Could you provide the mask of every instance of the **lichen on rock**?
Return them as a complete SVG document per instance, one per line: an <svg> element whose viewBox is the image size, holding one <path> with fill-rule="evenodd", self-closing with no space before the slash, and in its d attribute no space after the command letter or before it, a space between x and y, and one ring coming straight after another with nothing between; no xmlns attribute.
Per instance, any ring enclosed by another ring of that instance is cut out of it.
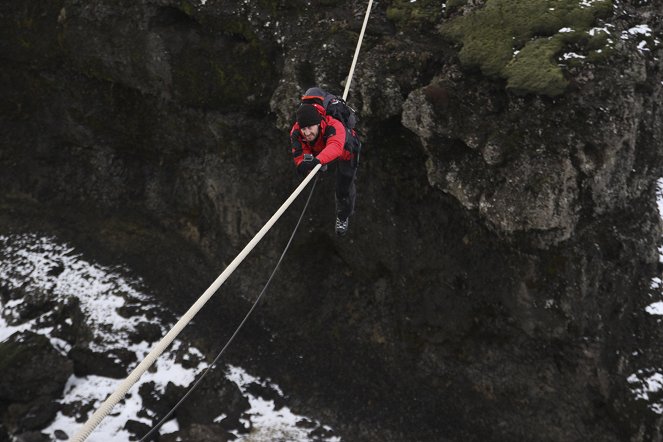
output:
<svg viewBox="0 0 663 442"><path fill-rule="evenodd" d="M563 93L568 83L554 57L570 42L566 31L587 32L598 18L604 18L612 12L612 0L601 0L589 2L579 2L575 0L554 1L548 0L523 1L511 0L487 0L483 7L471 10L465 15L456 17L440 26L442 35L462 45L459 55L461 63L468 68L479 68L484 75L506 79L508 88L520 92L556 96Z"/></svg>

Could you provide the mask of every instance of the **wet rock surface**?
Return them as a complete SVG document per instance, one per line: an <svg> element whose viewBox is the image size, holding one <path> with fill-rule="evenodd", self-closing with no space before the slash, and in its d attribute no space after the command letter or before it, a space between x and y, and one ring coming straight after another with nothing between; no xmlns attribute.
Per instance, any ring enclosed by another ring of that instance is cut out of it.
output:
<svg viewBox="0 0 663 442"><path fill-rule="evenodd" d="M359 198L349 237L339 241L333 234L333 170L320 180L305 223L258 312L227 357L286 386L295 405L330 421L343 440L650 440L658 438L658 415L633 396L626 378L641 367L662 367L655 351L661 328L643 309L658 296L650 287L651 278L660 274L657 251L662 231L656 205L656 181L661 175L661 44L661 5L647 2L613 4L612 13L595 19L591 26L606 28L613 42L608 59L564 64L566 89L555 97L506 88L505 80L472 70L459 60L460 42L445 38L443 28L461 15L474 14L490 2L473 2L439 11L432 2L389 1L375 6L348 101L359 111L365 147L359 171ZM300 94L313 83L341 93L365 9L363 2L262 2L88 1L60 0L43 7L34 0L0 7L2 70L0 74L0 233L42 231L60 236L102 261L127 263L173 312L183 312L264 223L297 183L287 148L287 128ZM295 222L300 201L256 250L248 268L240 268L224 288L223 302L212 302L197 320L196 338L211 355L262 287ZM7 321L55 310L76 317L75 301L57 305L35 292L30 303L2 314ZM191 440L224 440L225 427L192 421L182 432ZM77 350L62 370L100 371L99 355ZM64 341L80 345L90 338L84 327L72 327L52 316ZM4 430L18 436L18 417L24 405L3 411ZM645 23L650 29L645 51L631 29ZM23 424L22 438L37 438L39 424ZM42 394L56 399L63 384L59 381ZM18 390L6 390L12 402L20 403ZM26 294L2 293L3 302ZM29 377L11 388L30 388ZM145 327L152 342L160 333Z"/></svg>

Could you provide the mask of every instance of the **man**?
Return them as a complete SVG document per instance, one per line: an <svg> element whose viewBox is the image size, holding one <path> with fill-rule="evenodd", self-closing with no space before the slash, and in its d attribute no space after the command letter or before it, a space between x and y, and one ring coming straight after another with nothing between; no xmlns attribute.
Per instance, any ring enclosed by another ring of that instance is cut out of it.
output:
<svg viewBox="0 0 663 442"><path fill-rule="evenodd" d="M296 113L296 121L290 133L292 153L297 170L302 176L306 176L317 164L325 165L336 161L337 165L335 198L337 215L335 229L337 236L343 236L347 233L349 226L349 217L353 214L356 195L355 178L356 164L353 153L346 149L346 130L342 122L326 114L325 110L321 103L316 102L310 103L302 103Z"/></svg>

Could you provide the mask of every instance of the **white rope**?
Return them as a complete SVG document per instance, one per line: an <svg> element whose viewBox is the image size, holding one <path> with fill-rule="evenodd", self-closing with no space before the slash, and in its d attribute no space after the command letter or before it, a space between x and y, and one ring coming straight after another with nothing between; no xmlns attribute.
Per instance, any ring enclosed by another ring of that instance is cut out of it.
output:
<svg viewBox="0 0 663 442"><path fill-rule="evenodd" d="M370 14L371 9L373 0L369 0L368 6L358 40L350 70L344 91L342 98L346 101L348 95L356 64L365 32Z"/></svg>
<svg viewBox="0 0 663 442"><path fill-rule="evenodd" d="M282 253L263 288L260 293L243 319L217 355L183 396L160 421L147 432L138 442L143 442L149 440L148 438L156 432L163 424L169 420L171 416L204 379L207 374L213 369L223 354L233 341L249 318L268 288L287 252L303 219L308 206L313 195L318 178L316 177L298 220Z"/></svg>
<svg viewBox="0 0 663 442"><path fill-rule="evenodd" d="M284 203L240 253L182 317L175 325L150 352L145 358L101 405L73 438L72 442L84 442L98 425L111 411L114 406L125 396L127 392L138 380L165 350L225 281L260 241L321 168L319 163L307 176ZM369 0L367 9L345 88L342 98L346 101L372 6L373 0Z"/></svg>
<svg viewBox="0 0 663 442"><path fill-rule="evenodd" d="M99 424L110 412L115 405L124 397L127 392L138 380L142 375L156 360L191 320L265 235L320 169L321 165L319 163L315 167L256 235L203 294L182 317L168 333L150 352L143 360L102 404L73 438L72 442L83 442Z"/></svg>

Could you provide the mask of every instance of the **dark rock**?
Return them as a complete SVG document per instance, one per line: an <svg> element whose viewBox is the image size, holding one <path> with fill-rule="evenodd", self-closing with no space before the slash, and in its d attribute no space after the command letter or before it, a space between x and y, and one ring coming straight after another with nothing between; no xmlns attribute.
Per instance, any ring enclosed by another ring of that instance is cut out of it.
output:
<svg viewBox="0 0 663 442"><path fill-rule="evenodd" d="M207 425L195 423L186 428L176 432L161 436L158 442L173 442L185 440L186 441L209 442L226 442L234 440L235 436L227 432L217 425Z"/></svg>
<svg viewBox="0 0 663 442"><path fill-rule="evenodd" d="M66 358L58 353L44 336L29 332L22 332L13 334L6 342L0 343L0 370L3 374L0 380L0 398L13 402L26 402L35 397L59 397L66 382L73 373L73 364Z"/></svg>
<svg viewBox="0 0 663 442"><path fill-rule="evenodd" d="M218 369L212 369L176 412L176 416L181 426L185 428L193 424L212 424L219 416L225 415L220 424L227 430L244 430L244 426L239 421L245 411L250 409L249 402L242 394L236 384L226 378L222 370Z"/></svg>
<svg viewBox="0 0 663 442"><path fill-rule="evenodd" d="M139 389L139 394L142 400L144 408L151 411L156 418L155 423L159 421L166 416L185 394L187 390L185 387L177 386L171 382L168 382L163 393L156 391L154 382L146 382L141 385Z"/></svg>
<svg viewBox="0 0 663 442"><path fill-rule="evenodd" d="M305 419L301 419L296 422L296 426L300 428L310 429L314 429L318 427L318 424L314 422L307 418L303 418Z"/></svg>
<svg viewBox="0 0 663 442"><path fill-rule="evenodd" d="M28 432L17 435L12 439L16 442L51 442L50 437L46 434L34 431L36 432Z"/></svg>
<svg viewBox="0 0 663 442"><path fill-rule="evenodd" d="M54 433L55 438L58 440L68 440L69 438L69 436L64 431L60 430L55 430Z"/></svg>
<svg viewBox="0 0 663 442"><path fill-rule="evenodd" d="M184 345L182 345L177 348L173 350L175 357L175 361L180 364L181 364L183 368L188 369L198 368L205 362L204 355L194 348Z"/></svg>
<svg viewBox="0 0 663 442"><path fill-rule="evenodd" d="M58 262L52 267L50 269L47 273L48 276L53 277L57 277L64 272L65 268L64 264L62 262Z"/></svg>
<svg viewBox="0 0 663 442"><path fill-rule="evenodd" d="M8 287L4 281L1 285L0 295L4 304L11 300L15 300L24 298L26 296L26 292L23 288L19 287Z"/></svg>
<svg viewBox="0 0 663 442"><path fill-rule="evenodd" d="M56 303L48 316L42 320L42 325L51 325L53 328L52 335L64 340L72 345L82 345L87 346L92 339L93 333L90 328L90 324L85 320L85 316L81 310L79 299L74 296L67 296L64 300L60 300Z"/></svg>
<svg viewBox="0 0 663 442"><path fill-rule="evenodd" d="M150 426L142 422L135 421L130 419L125 423L124 429L133 434L137 436L137 440L141 438L149 432L151 428Z"/></svg>
<svg viewBox="0 0 663 442"><path fill-rule="evenodd" d="M273 401L275 410L279 410L286 405L286 401L284 397L276 390L267 386L254 382L246 386L246 392L254 396L263 398L268 401Z"/></svg>
<svg viewBox="0 0 663 442"><path fill-rule="evenodd" d="M313 440L326 440L332 437L336 436L336 435L333 430L326 428L323 427L319 427L309 433L309 437Z"/></svg>
<svg viewBox="0 0 663 442"><path fill-rule="evenodd" d="M125 349L114 349L102 353L94 352L88 348L74 347L69 351L68 356L74 363L74 372L78 377L92 374L119 379L127 376L127 367L130 363L135 362L136 357L134 353Z"/></svg>
<svg viewBox="0 0 663 442"><path fill-rule="evenodd" d="M17 402L10 405L3 420L12 431L12 433L35 430L43 428L54 419L61 406L51 398L47 397L42 397L30 401L26 403Z"/></svg>
<svg viewBox="0 0 663 442"><path fill-rule="evenodd" d="M116 311L119 315L125 318L131 318L140 315L143 311L140 305L134 305L123 305L117 308Z"/></svg>
<svg viewBox="0 0 663 442"><path fill-rule="evenodd" d="M161 328L158 324L149 322L140 322L136 327L136 331L132 335L132 339L134 343L138 343L142 341L149 342L155 342L161 339L164 334Z"/></svg>
<svg viewBox="0 0 663 442"><path fill-rule="evenodd" d="M77 423L85 423L90 415L96 410L95 403L93 402L72 401L63 405L61 411L65 416L73 417Z"/></svg>
<svg viewBox="0 0 663 442"><path fill-rule="evenodd" d="M107 351L108 356L116 361L126 368L137 361L137 357L135 352L126 348L114 348Z"/></svg>
<svg viewBox="0 0 663 442"><path fill-rule="evenodd" d="M28 291L22 291L22 302L17 304L12 308L4 308L2 314L9 324L14 325L23 323L36 318L50 311L56 303L53 299L52 294L44 290L32 290Z"/></svg>

